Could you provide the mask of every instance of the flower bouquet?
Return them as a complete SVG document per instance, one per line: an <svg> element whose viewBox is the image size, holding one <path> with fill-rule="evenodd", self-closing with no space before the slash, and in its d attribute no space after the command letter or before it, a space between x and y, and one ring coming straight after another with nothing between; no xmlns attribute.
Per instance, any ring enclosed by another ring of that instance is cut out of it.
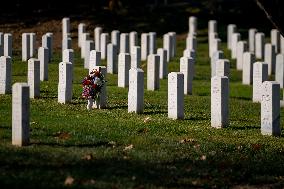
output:
<svg viewBox="0 0 284 189"><path fill-rule="evenodd" d="M94 99L95 101L99 101L100 97L101 91L105 82L107 82L104 80L104 76L101 71L101 68L97 69L94 69L94 70L90 72L90 74L85 77L82 82L83 91L82 92L82 97L88 100L87 108L88 110L93 108Z"/></svg>

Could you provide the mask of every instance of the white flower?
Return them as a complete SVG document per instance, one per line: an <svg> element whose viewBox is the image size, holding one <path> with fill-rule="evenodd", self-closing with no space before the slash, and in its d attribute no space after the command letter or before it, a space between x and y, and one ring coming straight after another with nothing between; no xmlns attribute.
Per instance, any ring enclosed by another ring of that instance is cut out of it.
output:
<svg viewBox="0 0 284 189"><path fill-rule="evenodd" d="M96 77L94 81L94 84L99 85L99 86L102 85L102 80L101 82L100 78Z"/></svg>

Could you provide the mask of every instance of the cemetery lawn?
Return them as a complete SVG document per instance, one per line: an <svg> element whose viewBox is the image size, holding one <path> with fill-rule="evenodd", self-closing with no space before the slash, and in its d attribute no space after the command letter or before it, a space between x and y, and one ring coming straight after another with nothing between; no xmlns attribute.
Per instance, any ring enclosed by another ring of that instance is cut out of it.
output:
<svg viewBox="0 0 284 189"><path fill-rule="evenodd" d="M210 127L210 67L206 37L206 31L199 39L197 59L193 89L193 95L185 95L185 120L172 120L167 118L167 79L160 81L161 86L160 90L153 92L146 90L146 74L145 78L145 109L142 115L131 114L127 113L127 88L117 88L117 75L107 75L108 109L87 111L85 100L81 98L81 80L87 73L77 51L75 55L75 74L72 103L65 105L57 103L58 64L61 58L58 51L49 65L49 81L41 83L41 97L31 101L30 110L30 145L25 147L15 147L11 145L11 95L0 95L0 182L1 188L15 187L42 188L74 187L79 188L207 188L249 187L253 188L282 188L284 184L284 141L283 137L262 136L260 132L260 104L252 103L252 86L245 86L241 84L241 72L235 70L235 61L231 61L230 96L230 126L223 129L215 129ZM27 82L27 63L21 61L20 52L17 51L13 61L13 82ZM179 59L185 46L185 40L178 40L178 56L170 62L169 71L179 71ZM230 56L223 43L222 48L225 52L225 58ZM280 124L284 125L284 120L282 115ZM146 63L143 61L143 69L146 70ZM157 45L161 47L161 38ZM283 108L280 114L284 115Z"/></svg>

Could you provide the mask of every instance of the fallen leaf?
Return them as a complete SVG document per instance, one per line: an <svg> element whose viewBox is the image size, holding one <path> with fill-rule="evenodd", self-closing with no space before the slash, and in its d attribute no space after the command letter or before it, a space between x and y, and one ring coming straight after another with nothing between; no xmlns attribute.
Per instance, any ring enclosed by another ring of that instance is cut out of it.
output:
<svg viewBox="0 0 284 189"><path fill-rule="evenodd" d="M127 151L132 149L133 147L133 145L131 144L127 146L123 149L123 151Z"/></svg>
<svg viewBox="0 0 284 189"><path fill-rule="evenodd" d="M146 117L144 120L144 123L147 123L151 121L151 118L150 117Z"/></svg>
<svg viewBox="0 0 284 189"><path fill-rule="evenodd" d="M206 161L206 156L204 155L203 155L199 158L204 161L205 159Z"/></svg>
<svg viewBox="0 0 284 189"><path fill-rule="evenodd" d="M198 181L194 180L196 181L192 181L193 186L194 185L197 185L198 183Z"/></svg>
<svg viewBox="0 0 284 189"><path fill-rule="evenodd" d="M123 156L124 161L125 160L129 159L129 157L127 156Z"/></svg>
<svg viewBox="0 0 284 189"><path fill-rule="evenodd" d="M193 146L195 149L199 149L201 147L199 146L201 145L197 144Z"/></svg>
<svg viewBox="0 0 284 189"><path fill-rule="evenodd" d="M113 149L116 145L116 142L112 141L108 142L108 145L112 147Z"/></svg>
<svg viewBox="0 0 284 189"><path fill-rule="evenodd" d="M71 136L71 134L67 132L62 132L60 131L52 135L56 138L60 138L58 139L66 140L70 138Z"/></svg>
<svg viewBox="0 0 284 189"><path fill-rule="evenodd" d="M238 151L242 150L243 147L240 145L238 147L237 145L237 150L240 150Z"/></svg>
<svg viewBox="0 0 284 189"><path fill-rule="evenodd" d="M182 143L192 143L196 142L194 139L190 138L189 139L187 138L183 139L179 142Z"/></svg>
<svg viewBox="0 0 284 189"><path fill-rule="evenodd" d="M69 186L73 184L74 180L74 178L70 176L67 176L65 180L64 184Z"/></svg>
<svg viewBox="0 0 284 189"><path fill-rule="evenodd" d="M93 155L91 154L87 154L83 156L82 159L84 160L88 160L88 161L92 159L93 159Z"/></svg>
<svg viewBox="0 0 284 189"><path fill-rule="evenodd" d="M260 144L252 144L252 149L255 151L259 151L261 149L262 145Z"/></svg>

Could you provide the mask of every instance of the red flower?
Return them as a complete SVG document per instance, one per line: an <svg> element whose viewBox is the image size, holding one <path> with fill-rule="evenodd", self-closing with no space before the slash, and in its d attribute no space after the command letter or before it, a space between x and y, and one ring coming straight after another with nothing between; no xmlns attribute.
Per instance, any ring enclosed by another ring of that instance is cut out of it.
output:
<svg viewBox="0 0 284 189"><path fill-rule="evenodd" d="M91 84L90 80L84 80L83 83L83 85L90 85Z"/></svg>
<svg viewBox="0 0 284 189"><path fill-rule="evenodd" d="M97 87L97 84L93 84L92 87L95 88Z"/></svg>

